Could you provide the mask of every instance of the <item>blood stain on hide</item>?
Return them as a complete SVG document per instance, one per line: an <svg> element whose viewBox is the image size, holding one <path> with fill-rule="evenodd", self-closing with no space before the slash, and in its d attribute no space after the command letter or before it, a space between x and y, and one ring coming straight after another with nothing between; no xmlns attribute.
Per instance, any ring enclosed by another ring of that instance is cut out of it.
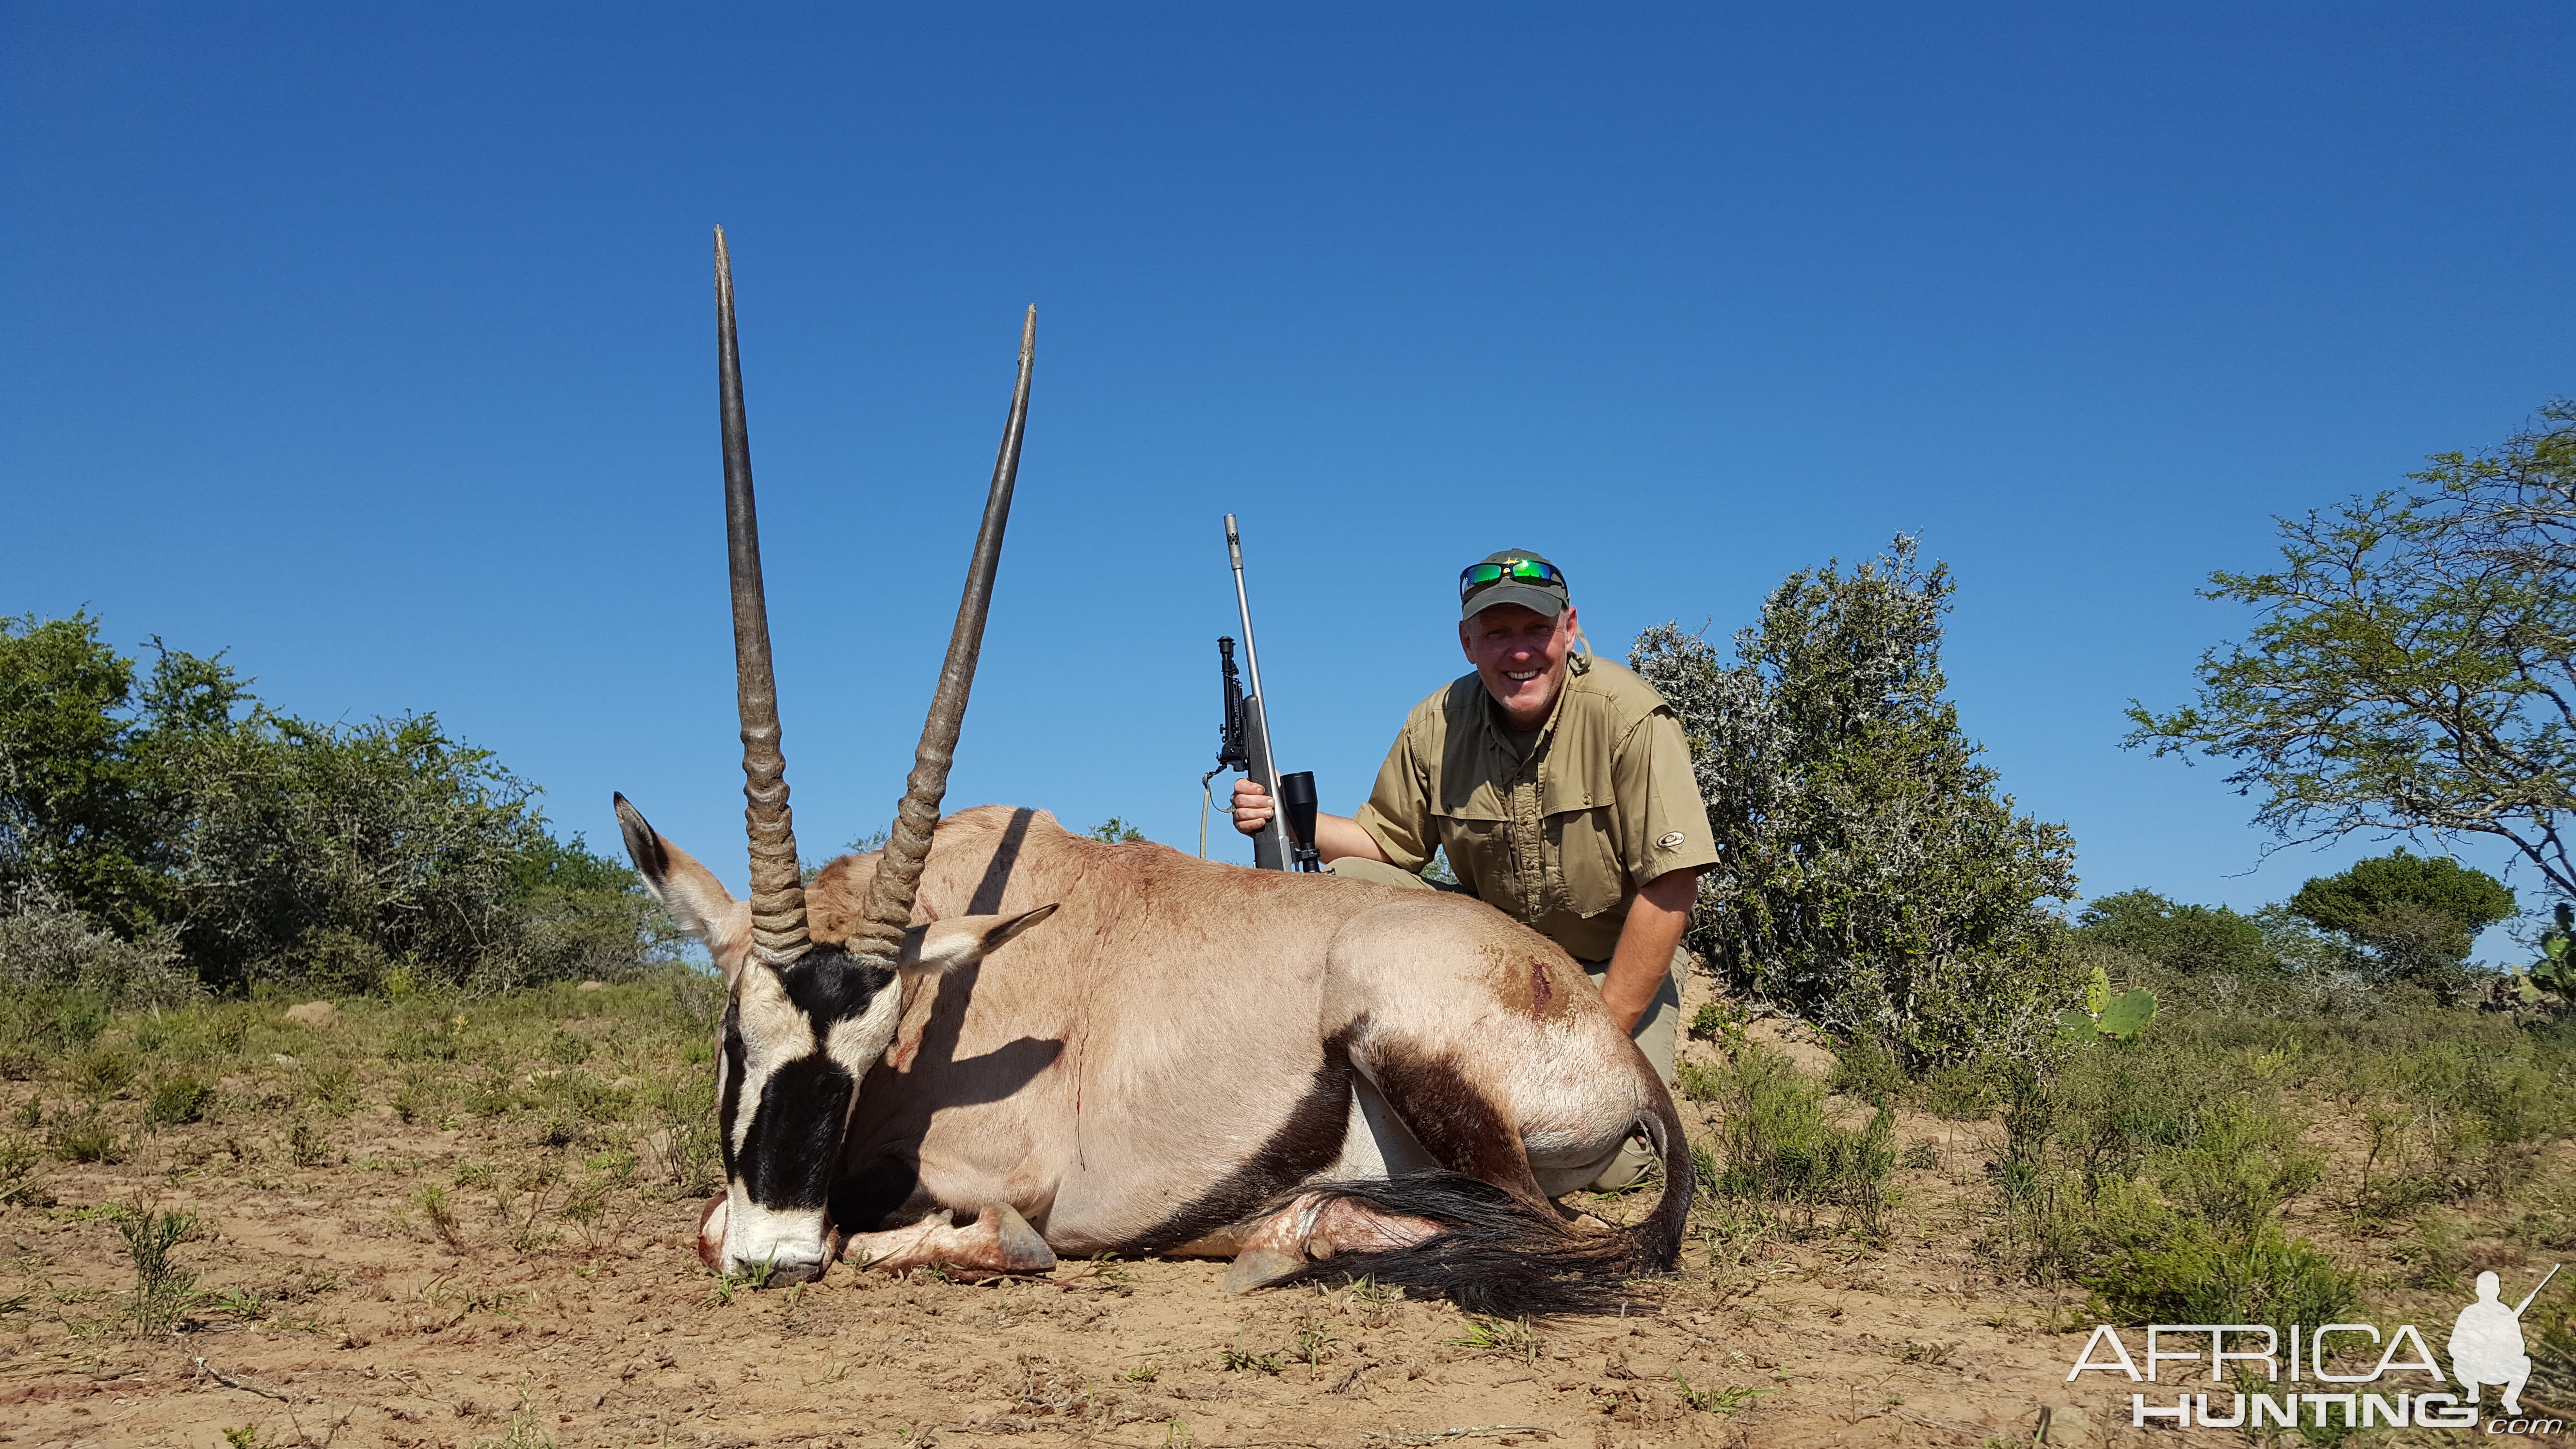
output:
<svg viewBox="0 0 2576 1449"><path fill-rule="evenodd" d="M1547 959L1537 955L1525 956L1488 947L1483 952L1490 965L1490 977L1496 997L1505 1008L1539 1022L1562 1013L1563 1008L1558 1003L1558 984L1552 977Z"/></svg>

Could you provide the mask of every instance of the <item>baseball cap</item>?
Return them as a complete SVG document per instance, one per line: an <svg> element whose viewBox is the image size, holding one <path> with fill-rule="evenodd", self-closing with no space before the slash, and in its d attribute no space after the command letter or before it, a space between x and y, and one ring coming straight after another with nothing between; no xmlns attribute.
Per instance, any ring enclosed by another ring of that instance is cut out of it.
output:
<svg viewBox="0 0 2576 1449"><path fill-rule="evenodd" d="M1508 549L1493 553L1461 573L1462 621L1498 604L1517 604L1552 618L1571 605L1564 573L1542 555L1527 549ZM1486 573L1486 582L1474 581L1477 574Z"/></svg>

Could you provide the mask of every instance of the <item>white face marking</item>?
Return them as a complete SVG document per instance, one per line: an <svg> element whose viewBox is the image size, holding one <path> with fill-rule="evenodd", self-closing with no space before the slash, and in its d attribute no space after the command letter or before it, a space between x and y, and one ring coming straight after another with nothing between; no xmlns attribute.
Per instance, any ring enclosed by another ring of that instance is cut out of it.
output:
<svg viewBox="0 0 2576 1449"><path fill-rule="evenodd" d="M738 1028L744 1048L744 1079L739 1090L731 1148L736 1154L742 1151L768 1078L783 1064L814 1053L815 1039L809 1019L794 1004L774 970L755 966L743 972L736 994Z"/></svg>
<svg viewBox="0 0 2576 1449"><path fill-rule="evenodd" d="M824 1043L824 1053L851 1075L854 1083L863 1082L870 1068L882 1058L892 1041L901 1018L902 992L891 982L878 992L862 1014L833 1024Z"/></svg>

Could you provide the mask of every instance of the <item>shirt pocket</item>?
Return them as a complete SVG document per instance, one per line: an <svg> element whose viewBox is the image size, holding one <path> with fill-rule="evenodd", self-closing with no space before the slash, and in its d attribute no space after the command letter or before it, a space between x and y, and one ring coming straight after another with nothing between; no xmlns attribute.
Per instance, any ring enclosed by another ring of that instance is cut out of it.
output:
<svg viewBox="0 0 2576 1449"><path fill-rule="evenodd" d="M1624 870L1620 864L1611 807L1605 805L1554 812L1545 817L1544 825L1550 892L1559 906L1582 918L1597 916L1619 905L1626 895Z"/></svg>
<svg viewBox="0 0 2576 1449"><path fill-rule="evenodd" d="M1438 841L1460 883L1477 896L1515 916L1521 915L1519 886L1514 876L1510 818L1498 803L1489 799L1490 791L1479 789L1466 800L1435 813L1434 820Z"/></svg>

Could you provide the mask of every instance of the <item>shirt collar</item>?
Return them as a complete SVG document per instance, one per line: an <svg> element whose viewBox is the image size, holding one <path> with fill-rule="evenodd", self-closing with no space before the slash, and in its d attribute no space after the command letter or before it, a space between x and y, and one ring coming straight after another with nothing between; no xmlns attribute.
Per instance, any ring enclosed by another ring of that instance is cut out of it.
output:
<svg viewBox="0 0 2576 1449"><path fill-rule="evenodd" d="M1514 755L1507 724L1490 692L1485 690L1479 675L1478 692L1483 701L1482 721L1486 737L1491 746L1507 756ZM1581 676L1570 667L1548 714L1533 739L1530 758L1536 758L1540 747L1550 738L1565 709L1568 697L1574 692Z"/></svg>

